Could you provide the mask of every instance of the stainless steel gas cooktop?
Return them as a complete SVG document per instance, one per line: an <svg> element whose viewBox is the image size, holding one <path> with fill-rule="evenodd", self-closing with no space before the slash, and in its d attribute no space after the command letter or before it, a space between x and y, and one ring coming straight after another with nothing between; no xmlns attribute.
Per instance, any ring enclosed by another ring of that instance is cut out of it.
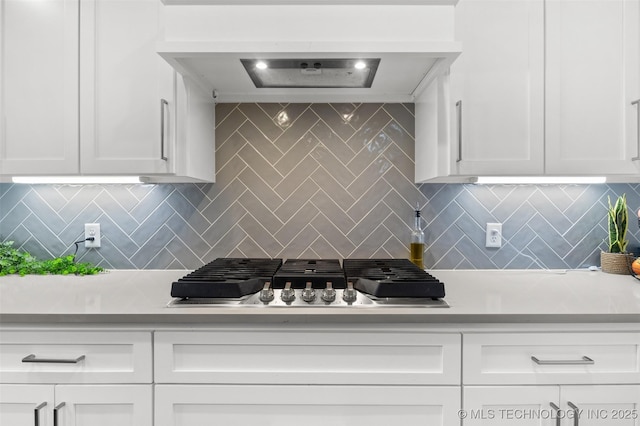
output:
<svg viewBox="0 0 640 426"><path fill-rule="evenodd" d="M280 259L246 258L219 258L173 283L171 291L172 300L168 306L173 307L234 306L260 307L449 307L444 300L444 284L406 259L344 259L341 265L338 259L289 259L284 262Z"/></svg>

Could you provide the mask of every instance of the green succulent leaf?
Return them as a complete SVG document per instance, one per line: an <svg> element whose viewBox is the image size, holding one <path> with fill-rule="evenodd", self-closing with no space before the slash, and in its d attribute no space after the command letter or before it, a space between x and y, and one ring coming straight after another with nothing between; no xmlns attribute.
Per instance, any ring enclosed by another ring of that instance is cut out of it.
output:
<svg viewBox="0 0 640 426"><path fill-rule="evenodd" d="M613 206L610 197L608 197L608 218L609 244L608 251L612 253L625 253L628 242L626 235L628 228L628 215L626 198L626 194L624 194L618 198Z"/></svg>

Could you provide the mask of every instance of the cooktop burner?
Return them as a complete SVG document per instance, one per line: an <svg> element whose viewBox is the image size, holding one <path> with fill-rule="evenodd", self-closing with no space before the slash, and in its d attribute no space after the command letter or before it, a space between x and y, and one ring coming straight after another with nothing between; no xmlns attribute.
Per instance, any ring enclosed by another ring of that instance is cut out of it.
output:
<svg viewBox="0 0 640 426"><path fill-rule="evenodd" d="M267 281L271 281L273 276L282 264L282 259L244 258L218 258L180 279L172 284L171 296L182 298L238 298L258 292Z"/></svg>
<svg viewBox="0 0 640 426"><path fill-rule="evenodd" d="M340 265L340 261L336 259L318 260L292 259L288 259L274 275L273 288L284 288L287 282L291 282L291 287L295 289L301 289L306 287L307 283L311 283L311 287L315 289L322 289L326 287L327 282L331 282L334 289L344 289L346 284L344 272Z"/></svg>
<svg viewBox="0 0 640 426"><path fill-rule="evenodd" d="M355 290L377 297L409 297L438 299L445 296L444 284L425 271L419 268L407 259L344 259L343 266L347 280L353 282Z"/></svg>
<svg viewBox="0 0 640 426"><path fill-rule="evenodd" d="M444 284L406 259L345 259L341 265L339 259L289 259L283 263L281 259L247 258L219 258L172 283L171 296L175 298L168 306L362 306L371 307L378 306L449 307L444 300Z"/></svg>

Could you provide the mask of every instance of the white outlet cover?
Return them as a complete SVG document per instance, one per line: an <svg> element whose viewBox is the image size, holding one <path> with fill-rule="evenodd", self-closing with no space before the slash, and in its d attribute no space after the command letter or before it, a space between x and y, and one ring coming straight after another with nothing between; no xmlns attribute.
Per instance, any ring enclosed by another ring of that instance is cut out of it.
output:
<svg viewBox="0 0 640 426"><path fill-rule="evenodd" d="M85 223L85 248L96 248L101 247L101 240L100 223ZM86 239L92 237L95 239L92 241L86 241Z"/></svg>
<svg viewBox="0 0 640 426"><path fill-rule="evenodd" d="M488 248L500 248L502 245L502 223L487 223L486 230L486 237L485 246Z"/></svg>

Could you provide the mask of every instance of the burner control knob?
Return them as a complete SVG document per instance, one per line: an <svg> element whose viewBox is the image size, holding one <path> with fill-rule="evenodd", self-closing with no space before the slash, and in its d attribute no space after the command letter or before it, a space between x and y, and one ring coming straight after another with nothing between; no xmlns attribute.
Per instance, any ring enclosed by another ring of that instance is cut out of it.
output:
<svg viewBox="0 0 640 426"><path fill-rule="evenodd" d="M272 288L270 287L271 283L266 281L262 290L260 290L259 296L259 300L264 303L268 303L274 300L274 292Z"/></svg>
<svg viewBox="0 0 640 426"><path fill-rule="evenodd" d="M336 300L336 293L335 289L332 288L332 284L331 282L327 282L326 287L322 292L321 297L323 301L330 303Z"/></svg>
<svg viewBox="0 0 640 426"><path fill-rule="evenodd" d="M302 292L302 298L304 301L309 303L314 301L316 298L316 293L314 289L312 287L312 283L307 281L305 289Z"/></svg>
<svg viewBox="0 0 640 426"><path fill-rule="evenodd" d="M282 302L289 303L295 300L295 291L291 286L291 282L287 282L284 289L282 290L281 295Z"/></svg>
<svg viewBox="0 0 640 426"><path fill-rule="evenodd" d="M352 281L347 283L347 287L343 292L343 300L348 303L350 304L356 301L357 297L357 293L355 289L354 290Z"/></svg>

